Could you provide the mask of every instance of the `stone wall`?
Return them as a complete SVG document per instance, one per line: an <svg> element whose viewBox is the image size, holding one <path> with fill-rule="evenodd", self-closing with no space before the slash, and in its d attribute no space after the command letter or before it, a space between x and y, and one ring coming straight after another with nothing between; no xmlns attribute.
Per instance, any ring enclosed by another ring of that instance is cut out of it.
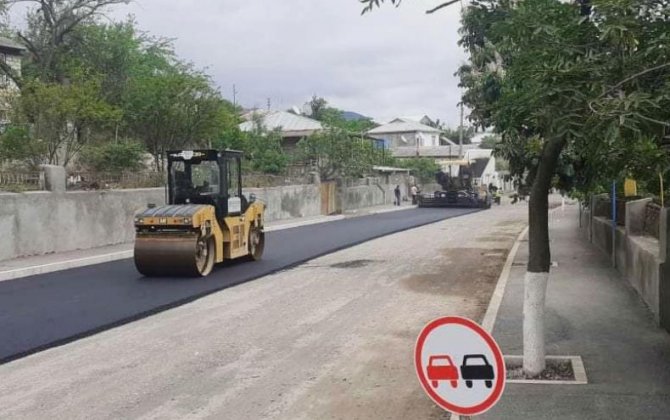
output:
<svg viewBox="0 0 670 420"><path fill-rule="evenodd" d="M614 252L613 262L618 270L637 292L648 306L659 324L670 331L670 295L663 291L668 289L667 285L670 281L670 273L664 275L664 268L668 249L667 244L670 233L667 228L668 209L661 210L661 217L660 240L644 233L644 227L647 210L647 204L652 200L646 199L626 202L625 219L625 226L618 226L613 229L611 220L600 215L606 212L606 205L595 198L587 210L583 210L580 214L580 227L585 237L589 239L596 247L611 258ZM594 216L589 209L593 209Z"/></svg>

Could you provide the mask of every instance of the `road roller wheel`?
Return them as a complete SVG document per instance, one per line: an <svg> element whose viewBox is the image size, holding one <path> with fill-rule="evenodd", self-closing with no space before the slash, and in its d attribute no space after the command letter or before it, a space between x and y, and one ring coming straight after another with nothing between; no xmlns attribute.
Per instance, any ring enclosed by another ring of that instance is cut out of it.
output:
<svg viewBox="0 0 670 420"><path fill-rule="evenodd" d="M249 232L248 244L249 250L249 255L252 260L256 261L261 259L263 254L265 243L265 238L264 231L257 227L252 227Z"/></svg>
<svg viewBox="0 0 670 420"><path fill-rule="evenodd" d="M166 277L187 276L191 277L206 276L212 271L215 261L215 249L214 236L205 237L196 233L187 234L144 233L138 235L135 242L134 259L136 267L141 274L150 277Z"/></svg>
<svg viewBox="0 0 670 420"><path fill-rule="evenodd" d="M200 236L196 244L196 249L195 262L199 275L206 276L211 272L214 266L215 254L214 237L212 236L205 238Z"/></svg>

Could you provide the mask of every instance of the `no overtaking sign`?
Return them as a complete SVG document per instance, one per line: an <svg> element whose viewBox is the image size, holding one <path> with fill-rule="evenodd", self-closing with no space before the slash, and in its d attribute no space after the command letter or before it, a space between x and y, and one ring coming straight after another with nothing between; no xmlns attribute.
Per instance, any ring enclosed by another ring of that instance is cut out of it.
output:
<svg viewBox="0 0 670 420"><path fill-rule="evenodd" d="M466 416L482 414L495 405L503 393L506 373L502 352L492 336L473 321L459 317L443 317L433 321L424 328L418 338L415 349L415 366L421 385L430 398L441 407L455 414Z"/></svg>

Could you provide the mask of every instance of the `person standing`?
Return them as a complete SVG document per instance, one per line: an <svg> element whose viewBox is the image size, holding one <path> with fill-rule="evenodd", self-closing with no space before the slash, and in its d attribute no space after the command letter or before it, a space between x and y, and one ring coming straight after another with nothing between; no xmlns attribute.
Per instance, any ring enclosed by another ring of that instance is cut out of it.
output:
<svg viewBox="0 0 670 420"><path fill-rule="evenodd" d="M411 187L412 203L414 205L418 204L417 203L417 201L418 189L416 185L414 185Z"/></svg>
<svg viewBox="0 0 670 420"><path fill-rule="evenodd" d="M400 206L401 202L401 192L400 187L398 184L394 190L395 198L394 204L398 206Z"/></svg>

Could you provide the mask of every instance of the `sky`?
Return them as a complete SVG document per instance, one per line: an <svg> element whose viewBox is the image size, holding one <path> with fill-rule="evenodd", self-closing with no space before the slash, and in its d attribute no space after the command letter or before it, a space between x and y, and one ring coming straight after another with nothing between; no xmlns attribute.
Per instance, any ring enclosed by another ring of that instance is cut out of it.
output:
<svg viewBox="0 0 670 420"><path fill-rule="evenodd" d="M140 28L154 35L172 38L179 56L206 70L211 75L225 97L233 100L233 84L237 91L237 102L246 107L266 107L269 97L272 109L288 109L294 106L300 107L314 95L326 98L331 106L360 113L384 121L399 116L428 114L433 119L438 118L453 127L458 126L460 91L457 78L452 75L465 60L465 53L457 46L460 6L456 4L431 15L426 15L425 10L438 4L440 0L404 0L400 9L388 4L364 16L360 16L361 4L355 0L136 0L130 4L116 6L106 14L112 19L122 19L129 14L134 15Z"/></svg>

